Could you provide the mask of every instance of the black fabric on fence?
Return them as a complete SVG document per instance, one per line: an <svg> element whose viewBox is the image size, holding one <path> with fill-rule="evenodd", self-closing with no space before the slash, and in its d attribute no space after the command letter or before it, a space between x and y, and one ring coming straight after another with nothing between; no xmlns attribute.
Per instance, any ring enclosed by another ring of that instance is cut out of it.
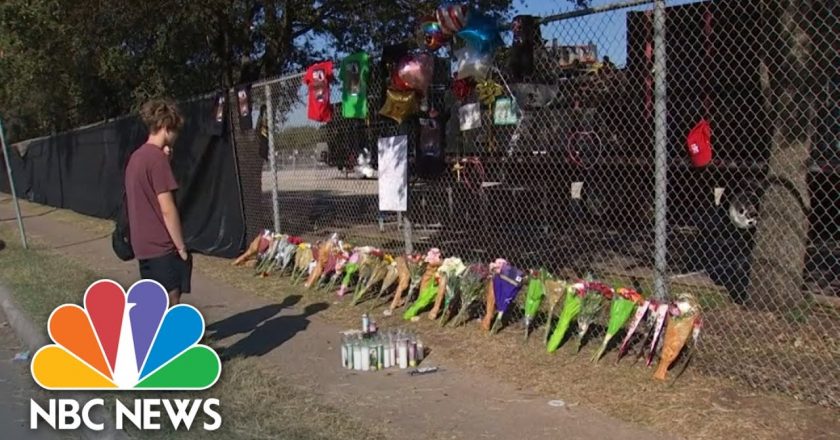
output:
<svg viewBox="0 0 840 440"><path fill-rule="evenodd" d="M18 195L23 199L100 218L113 218L121 203L124 164L132 152L146 139L146 129L137 117L127 117L83 129L31 141L22 157L15 150L9 155ZM184 240L193 251L223 257L234 257L242 250L245 240L245 223L234 153L227 131L219 133L213 112L214 100L209 98L179 105L186 121L174 148L172 168L180 187L176 197L183 224ZM0 190L9 193L8 182L4 168Z"/></svg>

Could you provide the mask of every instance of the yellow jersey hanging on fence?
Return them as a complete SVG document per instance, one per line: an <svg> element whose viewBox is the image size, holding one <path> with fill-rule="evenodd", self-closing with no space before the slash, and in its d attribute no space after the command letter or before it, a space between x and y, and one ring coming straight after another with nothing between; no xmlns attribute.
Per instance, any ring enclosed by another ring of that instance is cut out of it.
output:
<svg viewBox="0 0 840 440"><path fill-rule="evenodd" d="M342 80L342 115L346 118L352 118L365 119L368 115L367 90L370 65L370 56L365 52L356 52L343 59L340 66L340 76Z"/></svg>

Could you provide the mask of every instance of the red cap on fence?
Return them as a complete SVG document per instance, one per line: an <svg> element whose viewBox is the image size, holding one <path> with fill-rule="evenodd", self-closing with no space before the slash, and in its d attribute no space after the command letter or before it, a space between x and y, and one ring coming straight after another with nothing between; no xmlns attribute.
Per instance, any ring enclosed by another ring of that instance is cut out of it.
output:
<svg viewBox="0 0 840 440"><path fill-rule="evenodd" d="M701 120L689 133L687 137L687 147L692 163L696 167L703 167L707 165L711 162L713 153L711 142L711 129L710 124L704 119Z"/></svg>

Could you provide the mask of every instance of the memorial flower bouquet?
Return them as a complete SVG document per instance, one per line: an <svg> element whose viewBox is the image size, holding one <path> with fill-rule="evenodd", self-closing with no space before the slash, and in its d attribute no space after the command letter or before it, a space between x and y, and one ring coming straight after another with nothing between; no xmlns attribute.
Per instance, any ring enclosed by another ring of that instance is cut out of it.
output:
<svg viewBox="0 0 840 440"><path fill-rule="evenodd" d="M495 316L495 300L494 285L493 281L495 277L505 266L509 264L506 259L498 258L489 264L489 274L488 281L485 288L485 313L481 323L482 330L490 331L494 316Z"/></svg>
<svg viewBox="0 0 840 440"><path fill-rule="evenodd" d="M404 320L409 320L416 316L435 300L441 286L437 271L442 263L442 256L440 250L436 248L431 248L424 259L424 271L419 284L419 293L417 298L406 311L403 315Z"/></svg>
<svg viewBox="0 0 840 440"><path fill-rule="evenodd" d="M669 317L662 345L662 354L658 365L653 377L659 380L665 380L668 369L677 357L693 334L695 340L699 337L700 325L700 307L693 295L687 294L681 294L669 308Z"/></svg>
<svg viewBox="0 0 840 440"><path fill-rule="evenodd" d="M350 257L349 253L345 248L336 255L335 262L335 267L328 280L322 288L323 291L331 293L338 283L338 280L342 278L344 273L344 269Z"/></svg>
<svg viewBox="0 0 840 440"><path fill-rule="evenodd" d="M342 282L337 296L344 296L349 288L350 288L353 281L359 270L360 263L373 248L366 246L357 248L353 251L350 257L344 267Z"/></svg>
<svg viewBox="0 0 840 440"><path fill-rule="evenodd" d="M610 305L610 315L604 340L598 352L593 356L592 361L597 361L602 357L610 341L625 325L636 308L637 305L642 302L642 296L634 290L625 288L618 288L614 296Z"/></svg>
<svg viewBox="0 0 840 440"><path fill-rule="evenodd" d="M386 273L381 285L379 292L379 298L382 298L391 287L397 282L399 278L399 274L397 261L394 257L390 255L386 255L386 260L389 262L386 269Z"/></svg>
<svg viewBox="0 0 840 440"><path fill-rule="evenodd" d="M384 278L384 272L380 278L379 269L384 257L384 253L380 249L373 248L363 256L359 264L358 281L356 285L352 304L355 305L360 301L362 296L368 291L373 284L371 280L374 276L379 277L378 282Z"/></svg>
<svg viewBox="0 0 840 440"><path fill-rule="evenodd" d="M539 310L540 306L545 295L545 291L546 287L545 282L550 276L544 268L540 270L534 270L530 271L526 293L526 298L524 306L525 338L527 340L530 333L531 326L534 319Z"/></svg>
<svg viewBox="0 0 840 440"><path fill-rule="evenodd" d="M360 267L360 275L354 296L353 305L358 304L375 286L383 281L387 274L389 266L393 263L393 257L385 254L378 249L371 252Z"/></svg>
<svg viewBox="0 0 840 440"><path fill-rule="evenodd" d="M546 279L545 283L545 292L548 299L549 308L547 316L547 320L544 338L544 342L547 346L550 337L556 308L562 298L567 287L566 283L560 280L552 279Z"/></svg>
<svg viewBox="0 0 840 440"><path fill-rule="evenodd" d="M457 327L466 322L469 318L470 308L478 302L486 287L488 278L490 273L487 265L483 264L471 264L462 275L460 281L460 305L459 310L453 321L453 325Z"/></svg>
<svg viewBox="0 0 840 440"><path fill-rule="evenodd" d="M295 256L295 263L291 277L292 283L295 284L308 272L310 263L313 261L313 254L314 250L312 244L308 243L301 243L298 247Z"/></svg>
<svg viewBox="0 0 840 440"><path fill-rule="evenodd" d="M583 298L586 294L583 283L579 283L566 285L564 303L557 325L547 343L547 351L550 353L554 352L559 347L565 336L572 321L577 317L581 310Z"/></svg>
<svg viewBox="0 0 840 440"><path fill-rule="evenodd" d="M504 316L510 305L515 299L521 289L524 278L524 271L521 270L509 264L503 266L499 273L493 277L493 288L495 300L495 304L496 316L491 329L491 334L497 333L502 325Z"/></svg>
<svg viewBox="0 0 840 440"><path fill-rule="evenodd" d="M585 294L582 299L580 311L577 318L578 330L578 339L576 349L578 353L582 346L583 341L591 325L595 320L607 301L611 300L612 294L612 289L605 285L595 282L585 282L584 285Z"/></svg>
<svg viewBox="0 0 840 440"><path fill-rule="evenodd" d="M440 316L440 324L444 325L450 316L452 303L457 295L461 279L461 275L465 272L467 268L461 259L456 257L449 257L444 260L440 268L438 268L438 275L444 288L443 292L439 292L435 306L429 316L432 319L436 319L441 310L441 300L443 300L442 311L444 312ZM442 297L439 293L443 293Z"/></svg>

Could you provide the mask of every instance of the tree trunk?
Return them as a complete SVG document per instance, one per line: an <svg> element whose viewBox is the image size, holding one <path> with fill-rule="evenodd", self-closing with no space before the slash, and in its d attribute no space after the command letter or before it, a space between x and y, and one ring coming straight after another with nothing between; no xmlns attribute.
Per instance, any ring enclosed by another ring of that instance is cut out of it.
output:
<svg viewBox="0 0 840 440"><path fill-rule="evenodd" d="M810 199L807 182L808 165L814 132L814 121L819 87L813 53L818 32L830 30L819 28L820 19L814 16L817 0L763 0L761 7L765 19L762 31L767 40L763 46L761 59L762 67L761 78L767 112L772 129L766 179L759 203L759 214L751 263L748 305L761 310L784 311L801 304L804 297L803 289L805 260L809 228Z"/></svg>

